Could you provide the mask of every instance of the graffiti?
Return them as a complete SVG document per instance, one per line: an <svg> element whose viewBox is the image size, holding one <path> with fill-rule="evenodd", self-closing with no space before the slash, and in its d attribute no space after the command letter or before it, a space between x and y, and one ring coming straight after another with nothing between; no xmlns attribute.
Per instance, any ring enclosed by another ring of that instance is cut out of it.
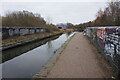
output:
<svg viewBox="0 0 120 80"><path fill-rule="evenodd" d="M98 28L97 35L100 39L105 40L105 34L104 36L105 32L105 29L103 28Z"/></svg>
<svg viewBox="0 0 120 80"><path fill-rule="evenodd" d="M20 29L20 35L25 35L29 33L29 30L27 29Z"/></svg>
<svg viewBox="0 0 120 80"><path fill-rule="evenodd" d="M45 28L30 28L16 27L2 27L2 39L14 36L22 36L30 34L41 33L47 31Z"/></svg>
<svg viewBox="0 0 120 80"><path fill-rule="evenodd" d="M29 32L30 34L34 34L35 32L35 30L34 29L30 29Z"/></svg>
<svg viewBox="0 0 120 80"><path fill-rule="evenodd" d="M41 32L44 32L44 29L41 29Z"/></svg>
<svg viewBox="0 0 120 80"><path fill-rule="evenodd" d="M15 35L18 35L19 33L19 29L17 27L14 31Z"/></svg>
<svg viewBox="0 0 120 80"><path fill-rule="evenodd" d="M105 44L105 48L104 52L105 52L107 56L109 56L113 58L114 53L113 55L114 52L114 45L109 43L107 44Z"/></svg>
<svg viewBox="0 0 120 80"><path fill-rule="evenodd" d="M36 32L39 33L40 31L40 29L36 29Z"/></svg>
<svg viewBox="0 0 120 80"><path fill-rule="evenodd" d="M100 50L103 55L104 53L104 55L109 62L112 62L110 63L116 67L114 68L118 68L116 69L120 70L120 65L119 67L120 61L119 63L120 59L120 27L89 27L85 29L86 35L87 36L90 38L91 42L94 42L92 43L96 45L95 46L99 49L97 50Z"/></svg>
<svg viewBox="0 0 120 80"><path fill-rule="evenodd" d="M12 36L13 36L14 32L14 30L13 29L9 29L9 35Z"/></svg>

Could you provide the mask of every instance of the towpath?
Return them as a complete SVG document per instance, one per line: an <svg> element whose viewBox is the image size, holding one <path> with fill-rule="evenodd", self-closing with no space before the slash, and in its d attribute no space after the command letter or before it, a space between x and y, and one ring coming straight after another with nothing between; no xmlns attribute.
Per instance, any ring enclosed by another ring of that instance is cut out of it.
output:
<svg viewBox="0 0 120 80"><path fill-rule="evenodd" d="M97 51L95 47L93 46L92 45L89 40L87 40L85 36L84 37L82 33L77 33L68 44L64 51L63 51L55 65L49 73L47 77L48 78L111 78L112 76L112 72L110 68L107 64L105 60L103 58Z"/></svg>

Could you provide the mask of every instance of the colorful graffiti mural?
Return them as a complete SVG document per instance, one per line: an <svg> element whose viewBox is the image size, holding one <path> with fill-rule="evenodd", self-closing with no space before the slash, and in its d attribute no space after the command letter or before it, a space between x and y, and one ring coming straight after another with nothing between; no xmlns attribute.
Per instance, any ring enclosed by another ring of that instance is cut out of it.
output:
<svg viewBox="0 0 120 80"><path fill-rule="evenodd" d="M115 27L89 27L85 29L86 36L88 36L93 43L101 52L114 68L118 71L118 72L120 76L120 27L113 26Z"/></svg>
<svg viewBox="0 0 120 80"><path fill-rule="evenodd" d="M105 32L105 28L98 28L97 33L97 35L100 39L105 40L105 34L104 36Z"/></svg>

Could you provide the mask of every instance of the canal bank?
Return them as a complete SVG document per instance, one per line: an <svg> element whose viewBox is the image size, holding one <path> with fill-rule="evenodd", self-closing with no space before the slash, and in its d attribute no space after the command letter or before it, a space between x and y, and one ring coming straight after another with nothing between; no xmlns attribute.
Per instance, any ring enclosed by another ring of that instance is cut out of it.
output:
<svg viewBox="0 0 120 80"><path fill-rule="evenodd" d="M12 40L13 40L12 38L10 41L8 40L10 39L6 40L7 41L9 41L8 44L6 44L4 45L3 43L2 50L4 50L16 47L22 45L26 44L27 43L33 42L34 41L46 39L54 36L62 34L62 32L59 33L44 33L40 34L42 33L38 34L29 35L25 36L20 36L22 37L26 37L26 38L30 36L31 36L30 38L26 39L18 39L11 42L10 42ZM38 36L35 35L40 35ZM34 36L36 37L32 37L33 36ZM3 40L3 42L4 42L4 41Z"/></svg>
<svg viewBox="0 0 120 80"><path fill-rule="evenodd" d="M54 36L59 35L65 32L71 32L75 30L67 29L65 30L51 32L47 32L34 34L21 36L16 36L5 39L2 40L2 50L10 49L11 48L26 44L27 43L29 43L35 41L49 38Z"/></svg>
<svg viewBox="0 0 120 80"><path fill-rule="evenodd" d="M3 75L2 73L3 78L30 78L42 68L52 57L59 48L75 33L68 32L70 33L65 33L61 35L55 37L51 39L49 38L47 38L51 40L48 40L44 39L47 41L39 40L38 41L28 44L29 45L24 45L18 48L18 47L12 49L8 49L8 51L2 53L5 54L3 58L4 58L5 62L2 63L3 70L2 68ZM23 52L21 52L25 50L26 48L27 50L28 51ZM28 50L29 48L31 48L33 49ZM34 46L37 46L33 48L32 47ZM20 52L22 53L19 53ZM10 53L12 54L9 54Z"/></svg>
<svg viewBox="0 0 120 80"><path fill-rule="evenodd" d="M52 40L54 40L58 38L59 38L60 35L55 35L57 36L53 36L53 37L42 40L37 40L24 44L26 45L21 45L13 48L7 49L2 51L2 63L3 63L12 59L25 53L40 46L43 45L48 42Z"/></svg>

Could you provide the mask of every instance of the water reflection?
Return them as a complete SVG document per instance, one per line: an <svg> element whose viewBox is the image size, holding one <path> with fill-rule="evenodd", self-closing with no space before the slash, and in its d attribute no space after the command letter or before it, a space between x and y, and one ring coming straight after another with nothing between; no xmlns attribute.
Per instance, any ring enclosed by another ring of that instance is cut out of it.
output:
<svg viewBox="0 0 120 80"><path fill-rule="evenodd" d="M71 33L72 32L67 32L66 35L66 37L70 37L69 36Z"/></svg>
<svg viewBox="0 0 120 80"><path fill-rule="evenodd" d="M37 47L44 44L49 41L50 43L50 41L55 39L59 37L60 35L56 36L55 36L51 38L43 40L36 41L29 43L25 45L19 46L15 48L4 50L6 51L2 51L2 62L8 61L9 60L24 53Z"/></svg>
<svg viewBox="0 0 120 80"><path fill-rule="evenodd" d="M69 36L65 33L66 34L63 34L58 38L54 40L48 40L46 44L45 42L45 44L35 48L33 50L32 47L32 42L31 45L29 44L28 44L29 46L28 45L25 49L23 46L24 49L20 48L22 49L17 49L17 48L13 50L9 53L6 52L6 57L5 55L4 59L6 58L11 60L5 61L7 62L2 63L3 77L6 78L30 78L37 72L41 69L43 65L45 65L48 60L54 55L54 51L55 51L63 45L61 44L63 44L75 33L71 33ZM22 53L20 53L17 54L17 50L18 51L21 51L22 52L22 50L26 49L28 50L28 48L27 47L29 47L30 50L31 48L32 50L29 51L21 54ZM14 55L15 57L11 59L9 57L11 57L11 55ZM38 45L39 43L39 41L37 41L35 45ZM16 55L16 54L19 55L20 56L17 56ZM8 56L7 55L7 54L10 55Z"/></svg>

